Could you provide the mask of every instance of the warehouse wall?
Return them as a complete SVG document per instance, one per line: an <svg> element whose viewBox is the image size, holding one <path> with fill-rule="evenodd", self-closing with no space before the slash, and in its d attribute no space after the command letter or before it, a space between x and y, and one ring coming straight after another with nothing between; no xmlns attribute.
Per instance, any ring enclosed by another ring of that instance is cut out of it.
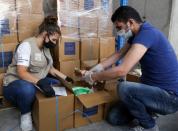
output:
<svg viewBox="0 0 178 131"><path fill-rule="evenodd" d="M173 0L173 2L172 7L173 5L172 10L171 19L170 28L169 39L171 42L175 50L177 55L178 55L178 12L177 14L178 10L178 1L177 0Z"/></svg>
<svg viewBox="0 0 178 131"><path fill-rule="evenodd" d="M172 0L129 0L129 5L137 9L143 18L145 16L147 21L148 21L153 24L153 25L157 27L166 34L167 37L169 33L169 31L170 17L172 5ZM114 3L114 8L115 10L118 6L118 0L114 0L115 4Z"/></svg>

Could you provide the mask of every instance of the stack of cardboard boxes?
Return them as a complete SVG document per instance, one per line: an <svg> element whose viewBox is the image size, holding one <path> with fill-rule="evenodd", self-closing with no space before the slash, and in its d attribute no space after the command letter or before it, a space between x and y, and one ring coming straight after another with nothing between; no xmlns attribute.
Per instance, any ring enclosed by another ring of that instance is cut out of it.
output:
<svg viewBox="0 0 178 131"><path fill-rule="evenodd" d="M18 43L26 38L33 36L38 28L39 24L42 22L43 18L43 9L42 11L43 0L38 1L37 5L35 0L8 0L0 0L0 5L1 9L0 10L1 14L0 23L0 40L1 38L0 44L0 82L3 78L3 74L1 74L6 72L8 65L11 63L13 55L13 51L14 51ZM0 95L2 95L2 82L1 81L0 83Z"/></svg>
<svg viewBox="0 0 178 131"><path fill-rule="evenodd" d="M55 49L54 59L54 63L55 67L59 70L64 74L74 79L75 80L76 78L74 74L74 68L77 67L75 68L80 68L79 53L79 40L78 38L68 37L70 38L66 37L62 37L57 46Z"/></svg>
<svg viewBox="0 0 178 131"><path fill-rule="evenodd" d="M23 41L23 40L32 36L36 35L38 31L38 27L42 22L44 18L43 9L43 0L38 0L38 5L35 0L17 0L16 3L18 22L18 27L17 29L19 37L19 41Z"/></svg>

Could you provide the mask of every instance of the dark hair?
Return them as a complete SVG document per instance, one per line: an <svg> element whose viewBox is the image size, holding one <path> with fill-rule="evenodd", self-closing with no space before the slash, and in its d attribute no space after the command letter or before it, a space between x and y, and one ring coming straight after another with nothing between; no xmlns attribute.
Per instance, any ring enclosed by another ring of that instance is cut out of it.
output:
<svg viewBox="0 0 178 131"><path fill-rule="evenodd" d="M57 23L57 17L53 16L49 16L45 18L39 27L39 34L40 34L45 31L49 34L52 34L56 32L61 36L61 33L60 28Z"/></svg>
<svg viewBox="0 0 178 131"><path fill-rule="evenodd" d="M133 8L129 6L120 6L113 14L111 18L111 19L113 23L116 21L124 22L124 23L128 22L129 19L134 19L137 23L141 23L143 22L138 12Z"/></svg>

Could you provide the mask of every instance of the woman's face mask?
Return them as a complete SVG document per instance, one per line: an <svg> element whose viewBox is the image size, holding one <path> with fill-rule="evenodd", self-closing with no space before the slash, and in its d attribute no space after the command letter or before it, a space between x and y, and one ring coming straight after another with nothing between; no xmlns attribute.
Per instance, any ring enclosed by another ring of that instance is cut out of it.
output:
<svg viewBox="0 0 178 131"><path fill-rule="evenodd" d="M53 48L57 45L57 41L59 38L58 37L60 36L51 35L51 39L50 36L50 35L45 36L47 37L44 41L44 46L47 48ZM47 38L48 41L46 41Z"/></svg>

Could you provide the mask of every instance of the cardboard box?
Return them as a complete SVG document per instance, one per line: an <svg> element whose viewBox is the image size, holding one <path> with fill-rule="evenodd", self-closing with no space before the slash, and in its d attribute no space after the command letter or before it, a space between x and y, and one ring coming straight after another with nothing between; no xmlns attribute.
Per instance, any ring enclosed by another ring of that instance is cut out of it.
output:
<svg viewBox="0 0 178 131"><path fill-rule="evenodd" d="M1 42L6 44L7 43L13 43L17 42L17 38L16 31L17 33L16 24L16 18L15 5L15 1L13 0L2 0L0 1L1 7L2 12L1 10L0 25L0 31L2 36L1 38ZM4 10L3 8L4 6Z"/></svg>
<svg viewBox="0 0 178 131"><path fill-rule="evenodd" d="M0 95L4 94L2 92L3 87L3 83L4 73L3 73L1 74L0 75Z"/></svg>
<svg viewBox="0 0 178 131"><path fill-rule="evenodd" d="M63 26L61 28L61 32L64 37L70 37L75 38L79 38L79 29L77 27L73 27Z"/></svg>
<svg viewBox="0 0 178 131"><path fill-rule="evenodd" d="M113 100L112 96L105 91L97 91L91 94L83 95L82 95L75 97L75 111L81 111L76 113L75 112L74 123L74 127L78 127L83 126L89 124L91 123L89 122L97 122L103 120L104 110L104 104L113 101ZM87 118L85 117L88 116Z"/></svg>
<svg viewBox="0 0 178 131"><path fill-rule="evenodd" d="M60 10L62 11L58 11L58 19L59 17L58 21L59 25L61 28L62 35L66 37L70 37L79 38L79 18L77 14L76 16L77 11L75 14L72 10L71 12L68 10Z"/></svg>
<svg viewBox="0 0 178 131"><path fill-rule="evenodd" d="M68 96L64 96L54 97L48 98L39 92L36 95L36 100L33 107L33 113L32 111L34 123L37 131L55 131L61 129L59 130L63 131L64 129L73 128L73 120L74 102L74 96L72 93L68 92Z"/></svg>
<svg viewBox="0 0 178 131"><path fill-rule="evenodd" d="M92 123L90 122L95 122L103 120L104 110L104 105L105 103L109 103L113 101L113 97L106 91L105 90L97 91L95 89L94 93L88 94L83 95L75 96L75 105L74 110L75 108L74 121L74 127L78 127L86 125ZM68 83L64 81L63 80L63 84L70 90L75 86L82 86L86 87L88 86L84 86L83 83L77 83L73 84L73 85ZM86 117L87 116L89 117Z"/></svg>
<svg viewBox="0 0 178 131"><path fill-rule="evenodd" d="M79 127L93 123L98 122L103 120L104 108L104 104L98 105L88 108L84 107L82 103L79 101L77 97L75 97L75 111L79 111L75 113L74 118L75 118L74 121L75 124L74 125L75 128Z"/></svg>
<svg viewBox="0 0 178 131"><path fill-rule="evenodd" d="M62 39L63 40L59 41L59 45L55 48L55 55L54 60L57 61L70 61L79 60L79 40L78 38L74 38L62 37Z"/></svg>
<svg viewBox="0 0 178 131"><path fill-rule="evenodd" d="M44 16L40 14L20 14L19 17L18 21L19 25L19 40L22 41L27 38L31 37L37 34L38 34L38 29L40 24L43 22Z"/></svg>
<svg viewBox="0 0 178 131"><path fill-rule="evenodd" d="M10 43L6 44L0 44L0 73L2 73L6 72L8 65L11 64L13 56L13 52L15 49L17 45L17 43Z"/></svg>
<svg viewBox="0 0 178 131"><path fill-rule="evenodd" d="M98 0L79 0L79 10L85 12L83 11L87 11L95 9L95 8L99 7L100 1Z"/></svg>
<svg viewBox="0 0 178 131"><path fill-rule="evenodd" d="M80 16L79 19L79 33L81 37L98 37L98 19L97 15L90 13L89 14L85 14Z"/></svg>
<svg viewBox="0 0 178 131"><path fill-rule="evenodd" d="M99 39L97 38L81 38L81 52L80 50L81 54L80 55L81 61L88 60L95 60L99 58Z"/></svg>
<svg viewBox="0 0 178 131"><path fill-rule="evenodd" d="M63 11L78 11L79 5L79 4L78 0L58 0L58 12Z"/></svg>
<svg viewBox="0 0 178 131"><path fill-rule="evenodd" d="M27 0L17 0L17 11L21 14L43 14L43 0L38 0L38 2L35 0L29 0L31 1Z"/></svg>
<svg viewBox="0 0 178 131"><path fill-rule="evenodd" d="M106 81L105 86L105 90L113 97L113 101L110 102L105 104L104 107L105 105L104 110L104 118L105 120L108 112L108 111L112 105L116 103L118 100L119 102L118 90L117 92L118 88L117 90L118 86L118 82L117 79L112 80Z"/></svg>
<svg viewBox="0 0 178 131"><path fill-rule="evenodd" d="M111 16L104 15L106 16L102 15L98 17L98 37L112 37L113 35L113 24L110 19L111 19Z"/></svg>
<svg viewBox="0 0 178 131"><path fill-rule="evenodd" d="M115 51L115 38L113 37L101 37L100 40L100 59L106 58L112 55Z"/></svg>
<svg viewBox="0 0 178 131"><path fill-rule="evenodd" d="M74 79L75 80L77 80L77 78L74 73L75 69L76 68L80 69L80 61L78 60L76 61L67 61L55 62L55 66L59 71L68 76Z"/></svg>
<svg viewBox="0 0 178 131"><path fill-rule="evenodd" d="M88 70L92 68L94 66L98 64L98 60L87 60L89 61L85 60L87 61L81 61L81 69L84 70Z"/></svg>

